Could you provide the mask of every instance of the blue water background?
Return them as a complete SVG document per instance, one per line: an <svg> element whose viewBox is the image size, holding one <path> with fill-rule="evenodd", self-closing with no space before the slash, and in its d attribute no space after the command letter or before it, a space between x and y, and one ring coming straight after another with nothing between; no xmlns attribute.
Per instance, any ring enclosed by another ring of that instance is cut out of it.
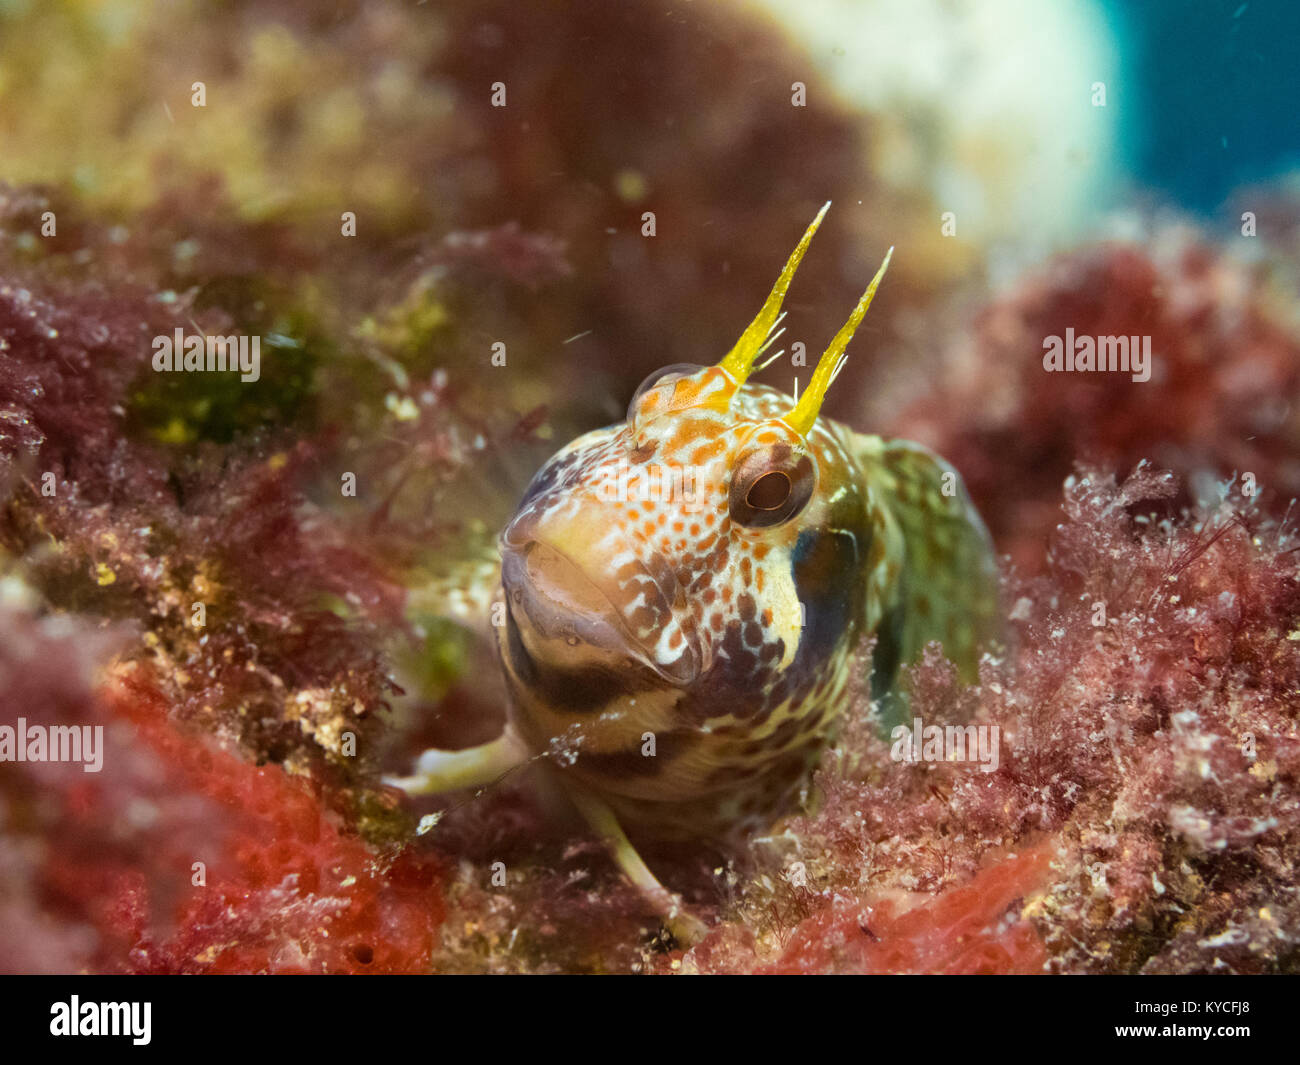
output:
<svg viewBox="0 0 1300 1065"><path fill-rule="evenodd" d="M1243 185L1275 180L1300 168L1300 0L1101 0L1121 47L1122 83L1110 101L1121 104L1121 149L1125 165L1137 183L1159 191L1186 210L1209 216Z"/></svg>

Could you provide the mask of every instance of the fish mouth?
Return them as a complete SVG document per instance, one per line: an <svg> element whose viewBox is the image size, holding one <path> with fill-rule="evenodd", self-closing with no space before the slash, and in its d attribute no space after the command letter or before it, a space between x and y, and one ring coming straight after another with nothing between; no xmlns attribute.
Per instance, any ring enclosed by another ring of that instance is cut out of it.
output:
<svg viewBox="0 0 1300 1065"><path fill-rule="evenodd" d="M534 659L565 658L572 654L590 655L592 649L613 659L632 660L676 687L693 682L700 672L701 655L694 640L687 638L679 656L667 662L658 660L651 648L634 636L625 618L606 591L585 570L557 548L539 539L516 544L503 543L502 581L510 616L519 628L527 651Z"/></svg>

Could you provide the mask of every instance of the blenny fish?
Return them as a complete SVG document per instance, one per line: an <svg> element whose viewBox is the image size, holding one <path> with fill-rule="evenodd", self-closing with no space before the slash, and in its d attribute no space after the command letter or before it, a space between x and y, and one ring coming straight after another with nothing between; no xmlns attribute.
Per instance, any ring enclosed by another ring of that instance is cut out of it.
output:
<svg viewBox="0 0 1300 1065"><path fill-rule="evenodd" d="M989 537L955 469L919 444L861 434L818 413L889 264L885 261L797 398L749 380L780 319L787 288L830 204L806 230L757 316L716 366L672 365L651 375L633 395L625 422L584 434L556 453L536 475L500 538L497 645L511 701L510 723L500 739L465 751L426 751L414 775L395 782L415 795L485 785L528 759L549 762L576 805L678 939L697 939L704 928L648 870L626 833L638 838L736 840L790 812L845 715L856 649L873 634L872 696L889 698L902 665L915 661L929 641L939 641L966 680L974 680L981 648L995 628L997 575Z"/></svg>

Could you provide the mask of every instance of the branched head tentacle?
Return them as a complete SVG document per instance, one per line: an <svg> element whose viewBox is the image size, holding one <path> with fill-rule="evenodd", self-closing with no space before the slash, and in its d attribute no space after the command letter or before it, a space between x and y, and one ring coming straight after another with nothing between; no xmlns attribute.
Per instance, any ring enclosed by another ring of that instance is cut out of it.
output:
<svg viewBox="0 0 1300 1065"><path fill-rule="evenodd" d="M801 435L806 435L814 425L827 391L846 361L845 350L866 313L889 265L894 250L892 246L876 274L845 324L836 335L821 357L808 386L793 408L782 420Z"/></svg>
<svg viewBox="0 0 1300 1065"><path fill-rule="evenodd" d="M762 308L730 351L718 365L732 377L739 388L752 372L754 362L779 318L783 300L796 270L830 205L829 200L821 209L790 256Z"/></svg>

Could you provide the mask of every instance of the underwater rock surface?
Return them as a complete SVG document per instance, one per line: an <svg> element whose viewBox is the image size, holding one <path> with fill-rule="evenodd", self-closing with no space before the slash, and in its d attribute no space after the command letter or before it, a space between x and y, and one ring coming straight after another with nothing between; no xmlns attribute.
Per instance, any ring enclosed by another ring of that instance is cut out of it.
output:
<svg viewBox="0 0 1300 1065"><path fill-rule="evenodd" d="M927 726L1000 730L997 764L896 758L862 684L848 730L813 778L806 810L738 853L662 848L646 857L716 927L688 952L669 942L593 839L523 775L473 799L414 807L381 781L426 746L480 743L499 731L505 708L491 653L425 599L426 588L472 568L543 457L579 431L619 418L637 380L660 364L720 357L767 288L787 238L827 197L838 197L790 324L811 336L857 296L857 280L896 231L939 216L928 196L891 185L873 121L824 95L805 61L768 27L729 8L692 15L691 34L646 14L649 5L592 3L565 11L474 1L451 12L346 2L326 21L308 3L198 5L107 23L94 4L39 5L4 15L0 213L0 724L91 729L103 767L11 759L0 764L0 972L1274 972L1300 969L1300 541L1289 504L1300 492L1300 328L1277 282L1296 275L1300 247L1276 245L1247 265L1213 235L1161 223L1142 246L1115 241L1072 248L956 313L920 390L902 370L916 317L944 300L977 250L929 243L902 257L873 315L886 342L855 356L832 413L850 424L922 440L959 467L1004 556L1008 647L968 689L934 653L915 669L912 714ZM1042 337L1066 332L1153 337L1153 379L1044 374ZM230 373L156 373L151 340L177 331L262 339L257 387ZM867 426L854 404L877 378L901 381L885 423ZM494 114L487 89L508 53L516 109ZM792 80L809 81L819 102L805 113L761 105L765 93L786 103ZM167 44L184 39L208 73L206 108L190 105L194 66ZM78 44L55 70L25 40ZM661 238L639 237L642 211L656 209ZM342 212L356 213L356 238L341 235ZM762 196L742 176L766 168Z"/></svg>

